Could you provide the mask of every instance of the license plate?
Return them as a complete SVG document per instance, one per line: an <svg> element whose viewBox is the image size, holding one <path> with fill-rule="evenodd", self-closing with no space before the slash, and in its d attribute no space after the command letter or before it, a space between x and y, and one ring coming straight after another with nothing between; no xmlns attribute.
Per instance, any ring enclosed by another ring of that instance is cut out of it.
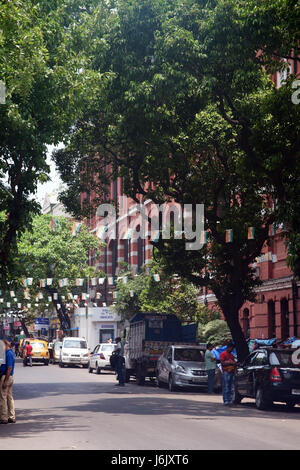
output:
<svg viewBox="0 0 300 470"><path fill-rule="evenodd" d="M197 378L194 378L192 379L194 383L199 383L203 381L203 378L199 378L201 377Z"/></svg>
<svg viewBox="0 0 300 470"><path fill-rule="evenodd" d="M300 389L292 389L292 394L295 395L300 395Z"/></svg>

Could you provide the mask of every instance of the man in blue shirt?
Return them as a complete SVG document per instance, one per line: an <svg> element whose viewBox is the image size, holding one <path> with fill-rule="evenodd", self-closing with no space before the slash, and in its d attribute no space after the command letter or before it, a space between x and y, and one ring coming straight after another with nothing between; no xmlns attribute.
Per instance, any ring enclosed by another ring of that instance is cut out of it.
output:
<svg viewBox="0 0 300 470"><path fill-rule="evenodd" d="M13 385L14 381L13 376L14 375L15 357L10 345L9 341L4 339L3 341L5 345L6 353L5 360L6 358L5 364L2 364L0 368L0 408L1 412L0 417L0 424L14 423L16 422L15 415L15 410L13 397L12 392Z"/></svg>

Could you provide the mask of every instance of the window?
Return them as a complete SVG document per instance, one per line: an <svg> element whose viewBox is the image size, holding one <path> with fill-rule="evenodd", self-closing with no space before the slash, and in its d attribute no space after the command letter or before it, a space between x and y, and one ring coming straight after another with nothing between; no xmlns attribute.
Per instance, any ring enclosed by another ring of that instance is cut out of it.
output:
<svg viewBox="0 0 300 470"><path fill-rule="evenodd" d="M75 349L77 348L82 349L87 349L87 345L86 341L74 340L66 340L64 343L63 347L66 348Z"/></svg>
<svg viewBox="0 0 300 470"><path fill-rule="evenodd" d="M187 361L200 362L204 362L204 352L199 349L193 349L191 348L187 349L178 348L174 349L174 360L179 361Z"/></svg>
<svg viewBox="0 0 300 470"><path fill-rule="evenodd" d="M267 356L265 352L261 351L262 352L258 352L254 358L251 364L252 365L258 366L262 366L267 364Z"/></svg>

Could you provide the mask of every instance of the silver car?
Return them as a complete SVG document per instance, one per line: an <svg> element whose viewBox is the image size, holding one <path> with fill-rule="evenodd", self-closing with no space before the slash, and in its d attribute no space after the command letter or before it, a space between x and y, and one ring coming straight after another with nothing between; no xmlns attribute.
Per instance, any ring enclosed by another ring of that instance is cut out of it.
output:
<svg viewBox="0 0 300 470"><path fill-rule="evenodd" d="M183 388L187 387L191 388L208 386L208 376L205 367L205 363L204 359L205 351L202 347L196 346L174 345L167 348L165 352L160 357L157 364L156 374L158 386L160 387L164 384L168 384L169 390L174 391L178 388L182 387Z"/></svg>
<svg viewBox="0 0 300 470"><path fill-rule="evenodd" d="M97 374L101 374L101 370L112 370L110 362L110 357L115 348L116 344L112 343L99 343L94 349L90 356L89 367L89 372L92 373L94 369Z"/></svg>

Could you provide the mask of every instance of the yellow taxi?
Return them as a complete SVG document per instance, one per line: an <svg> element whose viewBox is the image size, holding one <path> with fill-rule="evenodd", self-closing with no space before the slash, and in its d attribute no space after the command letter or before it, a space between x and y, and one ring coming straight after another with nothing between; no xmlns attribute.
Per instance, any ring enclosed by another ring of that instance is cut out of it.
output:
<svg viewBox="0 0 300 470"><path fill-rule="evenodd" d="M49 363L49 353L48 346L46 341L39 339L27 338L23 341L22 345L23 353L22 357L24 360L25 356L25 347L27 342L29 342L32 347L32 362L42 362L46 365L50 364Z"/></svg>

